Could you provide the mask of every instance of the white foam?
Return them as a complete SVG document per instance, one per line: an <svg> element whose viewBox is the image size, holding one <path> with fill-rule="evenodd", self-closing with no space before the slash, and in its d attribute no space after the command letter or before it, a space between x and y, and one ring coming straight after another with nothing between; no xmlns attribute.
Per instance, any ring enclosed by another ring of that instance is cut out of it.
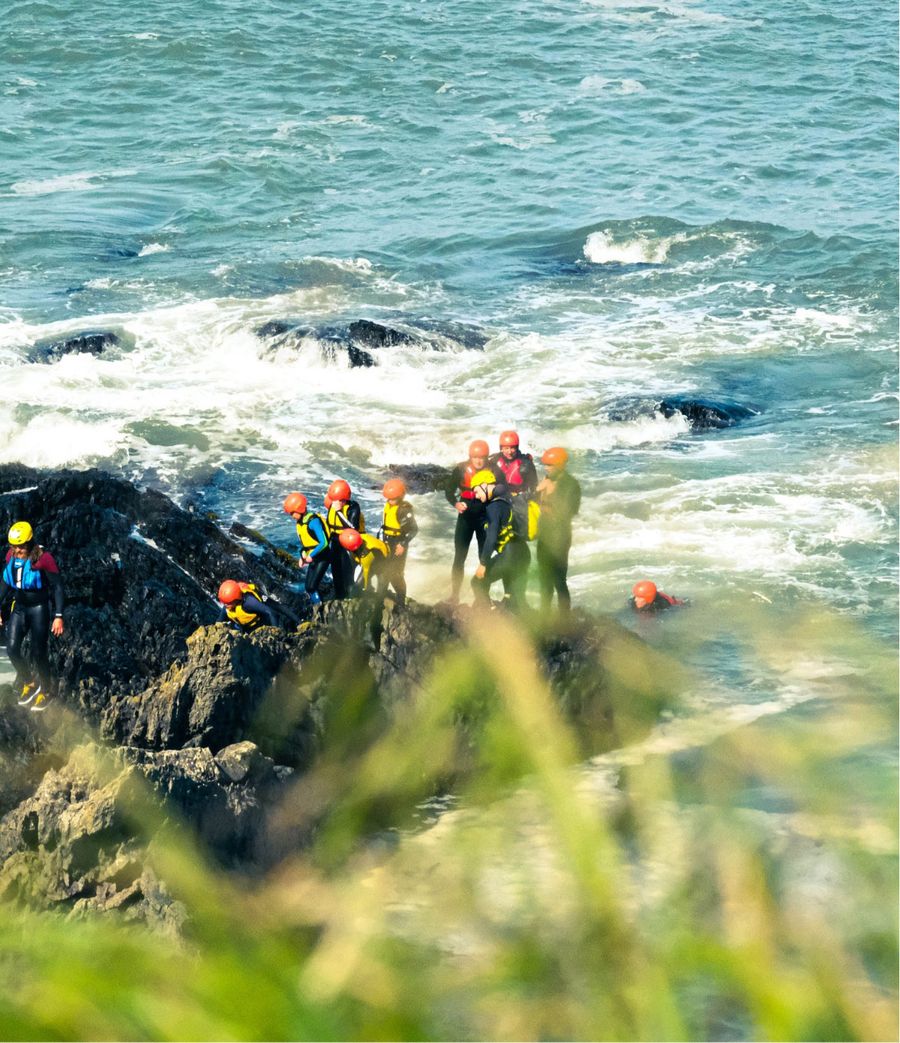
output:
<svg viewBox="0 0 900 1043"><path fill-rule="evenodd" d="M796 320L803 322L809 322L821 328L827 329L832 328L851 329L854 324L854 317L847 314L836 314L814 309L799 308L793 313Z"/></svg>
<svg viewBox="0 0 900 1043"><path fill-rule="evenodd" d="M589 235L583 247L583 253L586 259L592 263L599 264L622 263L626 264L645 263L661 263L665 261L673 238L653 239L641 236L618 242L614 241L612 235L605 231L596 231Z"/></svg>
<svg viewBox="0 0 900 1043"><path fill-rule="evenodd" d="M105 172L82 172L67 174L49 178L28 180L17 182L11 185L11 192L16 195L29 196L39 196L63 192L77 192L93 190L101 186L95 182L110 178L132 176L137 172L133 170L120 170Z"/></svg>
<svg viewBox="0 0 900 1043"><path fill-rule="evenodd" d="M163 252L166 252L170 250L170 246L167 244L162 244L154 242L146 245L141 249L138 255L140 257L144 257Z"/></svg>

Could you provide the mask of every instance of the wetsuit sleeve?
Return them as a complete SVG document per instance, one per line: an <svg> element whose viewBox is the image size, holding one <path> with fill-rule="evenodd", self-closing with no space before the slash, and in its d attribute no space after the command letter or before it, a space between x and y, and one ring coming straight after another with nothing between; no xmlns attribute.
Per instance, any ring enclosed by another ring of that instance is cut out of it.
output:
<svg viewBox="0 0 900 1043"><path fill-rule="evenodd" d="M509 505L505 504L507 510L503 510L501 504L490 503L487 509L487 525L484 543L479 559L480 565L487 565L497 546L501 530L508 517Z"/></svg>
<svg viewBox="0 0 900 1043"><path fill-rule="evenodd" d="M521 471L523 482L523 491L528 498L533 498L538 482L537 474L533 459L530 455L524 455Z"/></svg>
<svg viewBox="0 0 900 1043"><path fill-rule="evenodd" d="M361 514L361 509L359 504L354 501L349 501L344 512L345 516L351 527L358 530Z"/></svg>
<svg viewBox="0 0 900 1043"><path fill-rule="evenodd" d="M308 526L308 530L318 541L317 545L309 551L309 557L315 558L328 549L328 541L324 524L318 516L312 519Z"/></svg>
<svg viewBox="0 0 900 1043"><path fill-rule="evenodd" d="M0 612L5 610L7 600L8 600L11 594L12 588L7 584L5 580L0 579Z"/></svg>
<svg viewBox="0 0 900 1043"><path fill-rule="evenodd" d="M265 603L259 600L256 596L251 593L246 593L242 600L242 606L245 611L258 615L264 620L264 625L276 627L279 626L279 622L273 610Z"/></svg>
<svg viewBox="0 0 900 1043"><path fill-rule="evenodd" d="M463 465L459 464L453 470L445 488L445 495L448 503L455 506L458 500L458 492L462 478Z"/></svg>
<svg viewBox="0 0 900 1043"><path fill-rule="evenodd" d="M418 532L418 525L411 505L405 503L405 510L401 510L399 518L401 533L401 541L404 546L407 546Z"/></svg>
<svg viewBox="0 0 900 1043"><path fill-rule="evenodd" d="M40 570L46 579L50 591L50 595L53 605L53 610L55 618L61 618L63 614L64 602L64 593L62 581L57 564L50 553L44 552L35 564L35 568Z"/></svg>

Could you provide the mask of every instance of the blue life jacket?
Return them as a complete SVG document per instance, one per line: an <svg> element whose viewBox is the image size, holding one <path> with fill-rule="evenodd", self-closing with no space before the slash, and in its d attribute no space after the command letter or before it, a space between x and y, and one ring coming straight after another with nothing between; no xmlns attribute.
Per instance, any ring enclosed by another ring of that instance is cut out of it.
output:
<svg viewBox="0 0 900 1043"><path fill-rule="evenodd" d="M41 571L34 568L29 558L23 559L12 558L7 562L3 575L3 579L10 587L21 590L38 590L43 588L43 580Z"/></svg>

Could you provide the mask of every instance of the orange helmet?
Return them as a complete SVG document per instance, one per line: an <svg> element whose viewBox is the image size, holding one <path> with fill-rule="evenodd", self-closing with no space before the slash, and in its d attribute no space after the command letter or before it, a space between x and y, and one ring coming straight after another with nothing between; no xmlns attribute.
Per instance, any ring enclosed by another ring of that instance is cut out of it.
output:
<svg viewBox="0 0 900 1043"><path fill-rule="evenodd" d="M544 465L562 468L566 465L568 458L568 453L563 447L553 447L548 449L542 454L541 461Z"/></svg>
<svg viewBox="0 0 900 1043"><path fill-rule="evenodd" d="M243 592L239 583L233 580L226 580L220 586L218 592L218 600L225 605L229 605L241 600Z"/></svg>
<svg viewBox="0 0 900 1043"><path fill-rule="evenodd" d="M489 447L487 442L483 440L475 440L470 444L468 452L470 458L483 457L487 457L489 454Z"/></svg>
<svg viewBox="0 0 900 1043"><path fill-rule="evenodd" d="M635 584L632 590L632 595L637 598L647 602L652 602L655 598L658 592L656 584L649 580L642 580Z"/></svg>
<svg viewBox="0 0 900 1043"><path fill-rule="evenodd" d="M401 479L395 478L387 481L383 487L383 497L389 500L394 499L400 499L406 495L406 485Z"/></svg>
<svg viewBox="0 0 900 1043"><path fill-rule="evenodd" d="M502 447L519 447L520 441L517 432L510 430L501 432L499 439L499 445Z"/></svg>
<svg viewBox="0 0 900 1043"><path fill-rule="evenodd" d="M288 495L284 501L283 506L285 513L292 514L296 513L305 514L307 509L307 500L305 496L297 491Z"/></svg>
<svg viewBox="0 0 900 1043"><path fill-rule="evenodd" d="M344 479L339 479L331 483L328 490L328 495L332 501L340 501L345 502L350 500L351 494L351 490L349 485Z"/></svg>
<svg viewBox="0 0 900 1043"><path fill-rule="evenodd" d="M339 541L342 547L346 550L351 552L357 550L363 543L360 533L354 529L345 529L340 532Z"/></svg>

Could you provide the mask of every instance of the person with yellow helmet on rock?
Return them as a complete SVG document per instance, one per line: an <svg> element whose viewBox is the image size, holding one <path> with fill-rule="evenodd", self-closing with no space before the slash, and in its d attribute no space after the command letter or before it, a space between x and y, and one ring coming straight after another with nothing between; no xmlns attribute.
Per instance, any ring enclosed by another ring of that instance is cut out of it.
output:
<svg viewBox="0 0 900 1043"><path fill-rule="evenodd" d="M24 520L14 524L8 531L8 550L0 584L0 623L7 619L7 654L16 673L15 686L19 706L30 706L32 711L43 711L55 692L52 679L47 649L49 633L58 638L64 633L63 613L64 593L58 566L53 557L35 542L32 525ZM22 645L26 635L30 635L30 654L33 664L33 671L22 654ZM12 600L11 611L4 608L7 600Z"/></svg>
<svg viewBox="0 0 900 1043"><path fill-rule="evenodd" d="M375 590L375 580L378 580L377 593L383 593L385 588L383 575L389 556L388 546L381 540L367 533L361 533L354 529L345 529L340 533L339 541L342 548L361 569L361 588L364 593L371 589Z"/></svg>
<svg viewBox="0 0 900 1043"><path fill-rule="evenodd" d="M386 502L384 507L381 533L389 552L389 557L383 568L383 580L385 591L391 585L396 593L396 604L401 607L405 602L407 590L405 572L409 544L418 531L418 527L411 504L406 499L406 485L400 478L392 478L384 484L382 492Z"/></svg>
<svg viewBox="0 0 900 1043"><path fill-rule="evenodd" d="M350 558L340 541L340 533L347 529L354 529L360 532L365 532L365 522L359 503L353 500L350 485L344 479L337 479L329 487L327 497L329 504L327 509L326 524L331 546L331 565L335 599L342 599L350 596L352 592L354 567Z"/></svg>
<svg viewBox="0 0 900 1043"><path fill-rule="evenodd" d="M506 486L497 482L494 472L486 469L472 475L472 487L477 498L485 508L486 528L484 541L479 558L479 565L471 582L476 602L490 606L490 587L498 578L503 581L506 600L514 610L525 607L525 591L530 554L525 538L518 533L514 524L511 498Z"/></svg>
<svg viewBox="0 0 900 1043"><path fill-rule="evenodd" d="M536 551L542 611L549 611L556 592L560 613L568 613L571 606L571 599L567 583L568 561L572 538L572 520L579 510L581 501L581 487L577 480L567 472L568 454L563 447L552 447L543 453L541 460L547 472L536 488L540 510Z"/></svg>
<svg viewBox="0 0 900 1043"><path fill-rule="evenodd" d="M296 491L287 496L283 503L283 509L295 522L301 549L299 564L306 567L304 589L312 604L319 604L322 600L319 590L327 570L332 562L332 553L326 521L320 514L308 510L307 497Z"/></svg>
<svg viewBox="0 0 900 1043"><path fill-rule="evenodd" d="M457 603L464 575L465 563L473 535L475 536L480 556L483 548L487 521L484 504L476 497L472 484L474 474L488 469L496 484L502 480L502 476L488 466L489 447L486 441L478 439L470 443L468 459L455 467L445 487L445 494L448 501L457 511L454 539L455 552L451 573L451 603Z"/></svg>

